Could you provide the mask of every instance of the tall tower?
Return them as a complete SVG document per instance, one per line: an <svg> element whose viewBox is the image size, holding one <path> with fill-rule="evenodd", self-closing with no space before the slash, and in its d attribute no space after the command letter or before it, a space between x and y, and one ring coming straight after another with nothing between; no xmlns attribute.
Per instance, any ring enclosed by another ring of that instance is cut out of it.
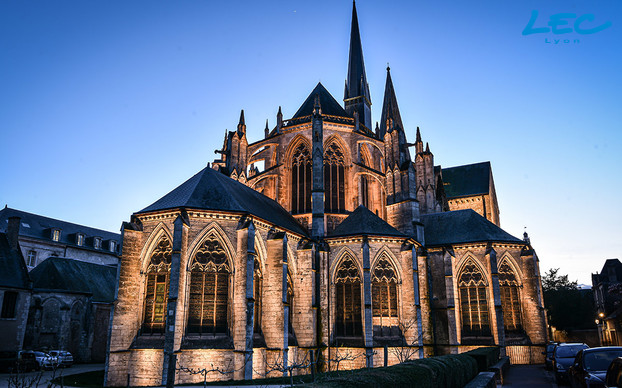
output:
<svg viewBox="0 0 622 388"><path fill-rule="evenodd" d="M356 111L361 124L371 131L372 130L371 111L371 98L365 72L364 63L355 2L353 2L352 20L351 29L351 36L349 54L348 73L345 85L344 99L345 109L347 113L353 116Z"/></svg>

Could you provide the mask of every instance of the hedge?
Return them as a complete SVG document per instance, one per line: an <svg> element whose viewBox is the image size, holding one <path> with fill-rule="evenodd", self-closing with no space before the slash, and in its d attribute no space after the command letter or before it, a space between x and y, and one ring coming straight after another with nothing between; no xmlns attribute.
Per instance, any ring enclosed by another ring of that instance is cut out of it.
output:
<svg viewBox="0 0 622 388"><path fill-rule="evenodd" d="M483 372L488 371L489 367L495 364L499 359L499 355L500 355L498 347L481 347L461 354L467 355L475 359L477 363L478 372Z"/></svg>
<svg viewBox="0 0 622 388"><path fill-rule="evenodd" d="M351 374L332 377L313 386L332 387L386 387L384 386L427 388L447 388L462 387L477 376L478 370L477 357L482 358L479 352L475 357L466 354L448 355L414 360L392 366L351 371Z"/></svg>

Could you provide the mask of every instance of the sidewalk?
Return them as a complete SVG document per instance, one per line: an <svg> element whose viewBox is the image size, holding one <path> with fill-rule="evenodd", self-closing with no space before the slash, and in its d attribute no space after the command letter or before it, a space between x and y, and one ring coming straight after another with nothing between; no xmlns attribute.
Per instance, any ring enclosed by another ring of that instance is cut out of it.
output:
<svg viewBox="0 0 622 388"><path fill-rule="evenodd" d="M558 386L555 382L554 376L552 372L546 370L543 365L511 365L504 382L503 387L525 387L548 388L557 388Z"/></svg>

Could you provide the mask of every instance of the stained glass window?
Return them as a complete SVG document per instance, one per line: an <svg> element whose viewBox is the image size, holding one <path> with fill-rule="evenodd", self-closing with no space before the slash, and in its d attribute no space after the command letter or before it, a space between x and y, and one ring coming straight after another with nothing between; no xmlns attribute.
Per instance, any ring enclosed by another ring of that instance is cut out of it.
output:
<svg viewBox="0 0 622 388"><path fill-rule="evenodd" d="M381 317L380 324L383 325L382 318L394 317L398 317L397 306L397 277L394 269L390 261L386 256L382 256L376 264L372 273L372 309L374 317Z"/></svg>
<svg viewBox="0 0 622 388"><path fill-rule="evenodd" d="M187 333L206 334L228 333L227 319L228 313L227 306L228 302L230 269L226 253L220 242L214 235L209 235L197 251L192 259L191 266L190 294Z"/></svg>
<svg viewBox="0 0 622 388"><path fill-rule="evenodd" d="M346 257L341 263L337 271L335 280L336 290L336 299L335 303L336 309L336 336L362 336L361 303L361 282L359 272L351 257Z"/></svg>
<svg viewBox="0 0 622 388"><path fill-rule="evenodd" d="M151 334L164 333L165 319L168 300L168 293L170 266L172 255L172 247L170 241L165 237L161 237L151 255L149 265L146 272L146 280L144 310L144 316L142 330L142 334Z"/></svg>
<svg viewBox="0 0 622 388"><path fill-rule="evenodd" d="M491 335L490 326L486 284L483 274L474 263L470 262L466 264L459 277L458 284L460 296L460 302L462 325L462 336L487 336Z"/></svg>
<svg viewBox="0 0 622 388"><path fill-rule="evenodd" d="M499 268L499 279L504 325L506 332L521 332L522 330L521 314L519 292L519 285L514 272L507 262L502 262Z"/></svg>
<svg viewBox="0 0 622 388"><path fill-rule="evenodd" d="M310 151L308 149L304 144L300 144L295 150L293 156L291 169L292 169L291 193L292 201L292 214L311 213L312 164Z"/></svg>
<svg viewBox="0 0 622 388"><path fill-rule="evenodd" d="M332 213L341 213L345 212L345 169L344 154L336 143L331 143L326 149L324 155L324 178L325 200L325 211Z"/></svg>

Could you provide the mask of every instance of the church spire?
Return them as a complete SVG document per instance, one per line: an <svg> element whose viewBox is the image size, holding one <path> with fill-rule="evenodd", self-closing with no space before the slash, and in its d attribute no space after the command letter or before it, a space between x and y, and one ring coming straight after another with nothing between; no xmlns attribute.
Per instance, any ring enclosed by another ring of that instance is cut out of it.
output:
<svg viewBox="0 0 622 388"><path fill-rule="evenodd" d="M242 109L241 111L239 123L237 129L239 136L241 136L246 132L246 128L244 114L244 110Z"/></svg>
<svg viewBox="0 0 622 388"><path fill-rule="evenodd" d="M353 2L351 32L349 54L348 71L344 95L345 108L348 113L353 116L354 112L358 112L359 119L362 124L369 129L371 129L371 98L365 72L364 62L356 9L355 2Z"/></svg>
<svg viewBox="0 0 622 388"><path fill-rule="evenodd" d="M394 129L404 130L393 85L390 72L390 67L387 66L387 75L384 96L380 125L380 139L383 139L386 132L390 132ZM390 119L392 126L388 128L387 123Z"/></svg>

